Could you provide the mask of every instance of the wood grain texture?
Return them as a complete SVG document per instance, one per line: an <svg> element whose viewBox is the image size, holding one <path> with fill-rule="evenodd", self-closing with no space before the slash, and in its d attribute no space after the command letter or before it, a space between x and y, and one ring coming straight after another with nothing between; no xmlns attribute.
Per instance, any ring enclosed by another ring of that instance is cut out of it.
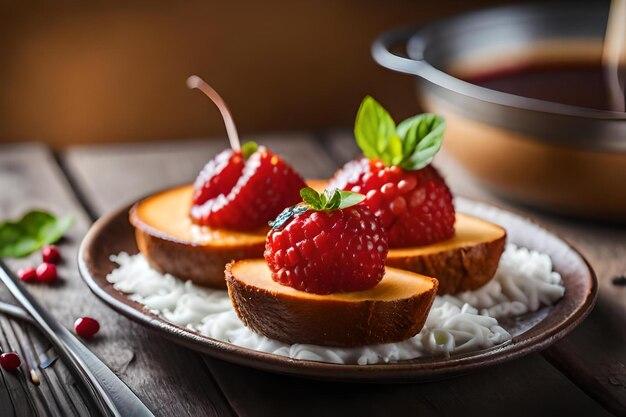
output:
<svg viewBox="0 0 626 417"><path fill-rule="evenodd" d="M567 240L585 256L597 274L599 285L599 294L595 310L574 332L547 350L545 356L585 391L618 415L626 415L626 287L613 285L612 280L616 277L626 275L626 228L617 226L561 217L525 207L520 207L489 192L447 153L443 150L434 161L454 193L494 204L520 213L545 226ZM342 164L360 154L353 137L349 132L335 132L325 137L327 146Z"/></svg>
<svg viewBox="0 0 626 417"><path fill-rule="evenodd" d="M229 396L229 401L239 416L341 416L503 416L511 417L546 416L610 416L608 412L601 408L541 357L533 354L532 359L506 363L468 375L441 381L417 384L354 384L314 381L261 372L224 362L211 360L210 365L218 379L218 383ZM253 389L244 389L250 385Z"/></svg>
<svg viewBox="0 0 626 417"><path fill-rule="evenodd" d="M87 315L97 319L101 326L100 334L87 344L146 404L156 416L187 415L230 415L231 411L198 355L161 339L113 312L94 297L79 278L76 261L78 246L90 223L51 154L45 147L34 143L15 146L1 146L0 152L0 218L14 218L35 207L44 208L60 215L73 214L75 223L59 246L64 261L58 267L60 281L53 286L29 285L28 289L62 324L71 329L76 318ZM56 372L44 371L44 379L50 388L46 393L41 389L45 402L50 408L50 415L82 415L85 408L75 400L75 388L58 361L52 367ZM14 268L40 263L40 254L34 254L27 258L10 262ZM22 410L29 404L20 398L16 409ZM3 290L1 299L9 300L7 293Z"/></svg>
<svg viewBox="0 0 626 417"><path fill-rule="evenodd" d="M354 385L322 383L254 371L206 357L205 360L236 413L242 415L387 415L394 414L405 415L412 411L441 415L477 414L487 410L492 416L505 410L513 415L607 415L606 411L540 356L535 354L519 360L464 377L432 384L404 385ZM209 142L178 141L153 145L113 145L105 147L70 149L62 156L65 165L85 196L92 196L91 201L96 212L103 213L157 189L192 180L209 156L226 146L213 147ZM350 159L350 142L330 134L320 145L310 138L277 137L259 141L269 145L277 153L281 154L307 177L327 177L345 159ZM175 168L166 169L164 165Z"/></svg>

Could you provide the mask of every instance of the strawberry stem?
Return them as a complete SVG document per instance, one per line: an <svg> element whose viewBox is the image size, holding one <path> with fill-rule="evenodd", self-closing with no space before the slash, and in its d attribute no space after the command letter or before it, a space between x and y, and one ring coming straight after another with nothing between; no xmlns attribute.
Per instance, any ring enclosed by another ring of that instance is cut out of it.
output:
<svg viewBox="0 0 626 417"><path fill-rule="evenodd" d="M227 133L231 147L234 151L240 151L241 148L238 133L231 114L226 104L220 95L209 85L199 77L195 75L191 75L187 80L187 86L191 89L198 89L211 99L218 108L223 118L226 127Z"/></svg>

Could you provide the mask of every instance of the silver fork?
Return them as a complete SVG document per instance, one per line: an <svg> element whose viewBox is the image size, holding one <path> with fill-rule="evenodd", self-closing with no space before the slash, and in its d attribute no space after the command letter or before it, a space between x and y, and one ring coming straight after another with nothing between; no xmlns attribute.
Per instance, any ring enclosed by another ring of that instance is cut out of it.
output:
<svg viewBox="0 0 626 417"><path fill-rule="evenodd" d="M88 393L101 414L106 416L123 417L121 416L153 417L152 413L118 377L71 333L38 304L36 300L28 293L19 280L0 258L0 278L37 326L55 347L59 355L74 374L77 379L83 383ZM24 317L18 306L5 307L5 312Z"/></svg>

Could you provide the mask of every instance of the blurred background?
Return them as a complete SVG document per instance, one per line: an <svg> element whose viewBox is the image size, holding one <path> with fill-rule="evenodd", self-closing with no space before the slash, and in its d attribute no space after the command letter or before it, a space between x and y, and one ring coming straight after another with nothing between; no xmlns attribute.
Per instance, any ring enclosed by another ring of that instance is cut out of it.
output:
<svg viewBox="0 0 626 417"><path fill-rule="evenodd" d="M187 75L198 74L214 86L227 101L242 134L350 127L361 99L367 94L375 95L398 119L416 113L413 80L378 66L370 56L371 41L382 31L400 25L430 21L464 11L511 2L492 0L455 1L441 0L434 2L409 0L365 1L347 0L327 1L309 0L289 2L275 1L191 1L136 0L124 2L5 2L0 8L3 23L0 27L0 141L39 140L59 149L68 144L170 139L190 137L224 136L223 123L212 103L204 96L185 87Z"/></svg>

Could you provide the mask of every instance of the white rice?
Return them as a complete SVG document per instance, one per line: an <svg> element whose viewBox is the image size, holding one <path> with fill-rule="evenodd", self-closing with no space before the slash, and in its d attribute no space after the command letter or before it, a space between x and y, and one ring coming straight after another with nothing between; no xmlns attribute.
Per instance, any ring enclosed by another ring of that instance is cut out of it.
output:
<svg viewBox="0 0 626 417"><path fill-rule="evenodd" d="M300 359L345 364L365 364L388 363L430 355L447 355L484 349L501 344L511 339L511 335L499 324L498 319L513 317L538 310L542 306L554 304L565 292L559 273L552 271L551 259L546 255L509 244L503 254L495 277L485 286L475 291L453 295L437 296L422 331L413 338L397 343L351 348L344 348L299 344L290 345L270 339L249 330L238 318L231 304L227 291L199 287L188 281L184 282L169 274L164 275L150 268L145 258L140 254L131 256L125 253L111 256L111 260L120 266L106 277L116 288L164 319L212 338L255 350Z"/></svg>

